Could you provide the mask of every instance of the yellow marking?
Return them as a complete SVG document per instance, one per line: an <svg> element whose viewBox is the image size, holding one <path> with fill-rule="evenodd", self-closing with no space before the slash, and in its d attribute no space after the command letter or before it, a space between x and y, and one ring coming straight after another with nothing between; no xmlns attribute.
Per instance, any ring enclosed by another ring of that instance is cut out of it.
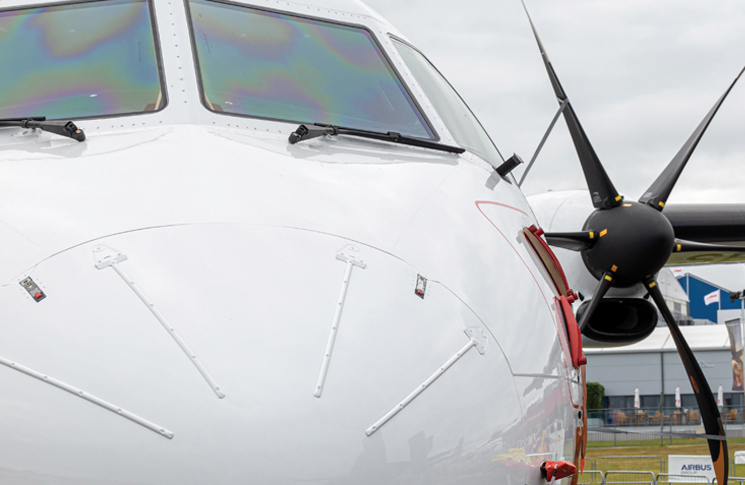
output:
<svg viewBox="0 0 745 485"><path fill-rule="evenodd" d="M616 201L620 201L623 197L620 195L618 195L615 199Z"/></svg>
<svg viewBox="0 0 745 485"><path fill-rule="evenodd" d="M599 237L602 237L607 234L608 230L606 229L602 230L599 234Z"/></svg>
<svg viewBox="0 0 745 485"><path fill-rule="evenodd" d="M681 244L677 244L677 250L675 251L680 252L682 248L682 245Z"/></svg>
<svg viewBox="0 0 745 485"><path fill-rule="evenodd" d="M661 201L657 204L662 208L664 208L665 204L663 201Z"/></svg>
<svg viewBox="0 0 745 485"><path fill-rule="evenodd" d="M652 281L654 282L652 282L649 284L649 288L652 288L656 286L656 282Z"/></svg>
<svg viewBox="0 0 745 485"><path fill-rule="evenodd" d="M612 277L610 275L606 275L605 278L608 281L612 281Z"/></svg>
<svg viewBox="0 0 745 485"><path fill-rule="evenodd" d="M633 204L625 203L627 204L623 204L623 207L631 207L632 205Z"/></svg>
<svg viewBox="0 0 745 485"><path fill-rule="evenodd" d="M615 273L617 270L617 266L615 265L613 265L611 269L611 271Z"/></svg>
<svg viewBox="0 0 745 485"><path fill-rule="evenodd" d="M589 233L589 237L590 239L594 239L594 232L590 231Z"/></svg>

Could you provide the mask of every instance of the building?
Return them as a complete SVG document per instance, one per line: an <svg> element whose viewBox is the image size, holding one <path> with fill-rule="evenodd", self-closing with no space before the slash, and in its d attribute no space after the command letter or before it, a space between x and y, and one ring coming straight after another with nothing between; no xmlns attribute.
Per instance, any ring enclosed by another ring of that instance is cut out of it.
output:
<svg viewBox="0 0 745 485"><path fill-rule="evenodd" d="M660 407L660 395L664 395L664 407L673 409L676 386L680 388L683 407L697 407L690 383L667 327L657 327L651 335L643 341L629 346L591 349L585 350L588 359L587 372L587 382L599 382L605 387L606 407L616 409L633 409L635 388L640 390L642 408L654 411ZM734 378L729 333L725 325L681 326L683 334L694 353L714 393L718 390L719 385L723 386L725 408L744 406L743 391L733 391Z"/></svg>
<svg viewBox="0 0 745 485"><path fill-rule="evenodd" d="M695 319L706 319L716 323L725 323L719 320L718 315L719 310L742 310L745 300L731 300L729 297L730 289L723 288L713 283L702 278L688 273L677 278L683 289L687 295L689 300L689 312L691 317Z"/></svg>

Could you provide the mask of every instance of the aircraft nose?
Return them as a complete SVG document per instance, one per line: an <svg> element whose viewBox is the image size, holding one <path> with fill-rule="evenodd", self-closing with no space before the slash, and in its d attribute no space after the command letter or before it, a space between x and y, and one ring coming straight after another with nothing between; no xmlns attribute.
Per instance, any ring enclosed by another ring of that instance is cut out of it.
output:
<svg viewBox="0 0 745 485"><path fill-rule="evenodd" d="M452 292L405 262L385 252L335 236L285 228L227 225L200 225L157 228L116 235L70 249L39 264L29 275L47 296L37 304L20 288L3 287L0 298L10 317L0 323L9 346L0 346L1 355L71 388L56 388L30 374L0 368L0 385L15 390L22 407L0 408L10 423L0 451L28 469L38 467L34 446L50 450L42 470L83 479L101 479L120 469L123 483L294 483L298 480L324 480L339 483L378 483L442 470L466 475L476 468L521 479L527 473L522 465L503 466L500 453L505 443L520 442L522 412L510 369L491 332Z"/></svg>

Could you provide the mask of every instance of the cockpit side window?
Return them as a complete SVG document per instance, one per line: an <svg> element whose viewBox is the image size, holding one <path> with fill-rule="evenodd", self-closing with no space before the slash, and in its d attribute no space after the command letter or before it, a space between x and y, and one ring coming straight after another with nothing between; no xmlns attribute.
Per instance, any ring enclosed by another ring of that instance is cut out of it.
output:
<svg viewBox="0 0 745 485"><path fill-rule="evenodd" d="M458 144L489 162L495 167L503 163L502 157L484 129L469 108L455 90L433 65L418 51L404 42L394 38L394 44L417 81L450 132Z"/></svg>
<svg viewBox="0 0 745 485"><path fill-rule="evenodd" d="M67 119L114 116L156 111L165 106L165 91L157 44L152 7L148 0L105 0L0 11L0 118L19 118L44 116L48 119Z"/></svg>
<svg viewBox="0 0 745 485"><path fill-rule="evenodd" d="M190 18L203 104L211 111L234 115L302 123L324 123L350 128L381 132L391 131L414 137L436 139L435 133L370 32L362 27L342 24L212 0L187 0Z"/></svg>

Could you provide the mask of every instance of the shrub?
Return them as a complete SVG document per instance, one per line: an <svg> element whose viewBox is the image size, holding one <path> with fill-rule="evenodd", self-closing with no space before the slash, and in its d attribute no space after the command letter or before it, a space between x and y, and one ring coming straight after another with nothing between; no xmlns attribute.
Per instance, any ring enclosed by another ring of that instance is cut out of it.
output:
<svg viewBox="0 0 745 485"><path fill-rule="evenodd" d="M587 409L604 409L604 386L599 383L593 382L588 382L586 386L587 392Z"/></svg>

